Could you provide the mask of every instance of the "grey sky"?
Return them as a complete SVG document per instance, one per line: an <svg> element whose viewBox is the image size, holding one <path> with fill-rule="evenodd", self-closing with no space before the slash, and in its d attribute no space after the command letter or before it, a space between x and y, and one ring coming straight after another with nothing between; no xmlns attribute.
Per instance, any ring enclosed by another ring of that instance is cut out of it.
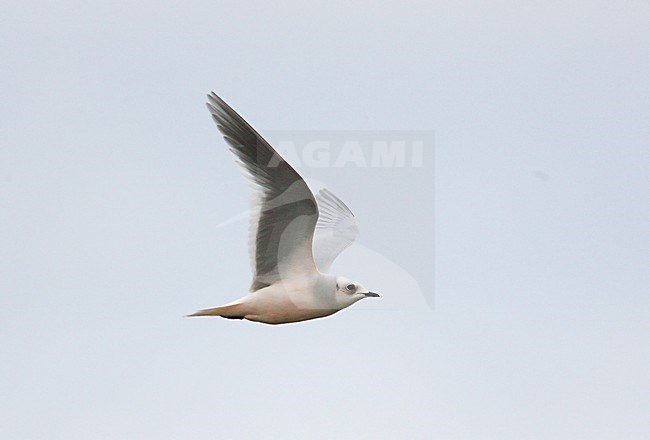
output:
<svg viewBox="0 0 650 440"><path fill-rule="evenodd" d="M446 439L646 439L650 434L650 253L650 56L650 8L647 2L435 2L356 2L241 4L237 2L28 2L4 2L0 30L0 299L0 423L3 439L441 438ZM435 238L434 289L422 288L431 308L350 308L328 319L280 327L214 319L190 320L181 315L240 298L250 282L244 222L217 229L216 225L247 208L247 188L202 102L213 89L261 131L324 130L431 130L436 133L432 185L414 184L401 169L363 179L366 169L332 170L301 169L305 175L322 181L352 207L362 226L359 247L342 256L342 263L390 301L403 293L385 270L378 271L363 252L376 252L417 278L423 270L406 255L416 233ZM435 216L412 218L421 198L435 201Z"/></svg>

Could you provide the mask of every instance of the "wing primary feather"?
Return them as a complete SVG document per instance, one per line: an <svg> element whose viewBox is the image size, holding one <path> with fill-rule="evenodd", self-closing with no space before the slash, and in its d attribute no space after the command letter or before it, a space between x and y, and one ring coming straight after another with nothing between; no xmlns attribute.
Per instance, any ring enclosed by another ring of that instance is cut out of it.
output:
<svg viewBox="0 0 650 440"><path fill-rule="evenodd" d="M327 272L336 258L353 243L359 232L359 226L352 212L343 201L342 201L330 191L326 189L321 189L316 196L316 198L319 208L319 217L316 228L314 239L313 252L317 267L322 272Z"/></svg>
<svg viewBox="0 0 650 440"><path fill-rule="evenodd" d="M258 290L296 273L311 273L317 271L312 251L313 238L318 216L318 209L315 198L302 178L261 135L224 101L212 92L208 96L207 107L242 169L253 190L251 201L251 222L249 236L249 247L253 277L251 291Z"/></svg>

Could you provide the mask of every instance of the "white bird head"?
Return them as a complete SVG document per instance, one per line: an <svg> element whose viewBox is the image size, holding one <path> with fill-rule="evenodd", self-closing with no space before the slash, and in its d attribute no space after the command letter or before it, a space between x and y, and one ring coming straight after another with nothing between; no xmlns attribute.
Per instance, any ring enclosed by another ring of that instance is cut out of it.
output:
<svg viewBox="0 0 650 440"><path fill-rule="evenodd" d="M336 280L336 298L339 303L344 304L346 307L362 299L370 297L379 297L379 294L370 291L360 284L345 277L338 277Z"/></svg>

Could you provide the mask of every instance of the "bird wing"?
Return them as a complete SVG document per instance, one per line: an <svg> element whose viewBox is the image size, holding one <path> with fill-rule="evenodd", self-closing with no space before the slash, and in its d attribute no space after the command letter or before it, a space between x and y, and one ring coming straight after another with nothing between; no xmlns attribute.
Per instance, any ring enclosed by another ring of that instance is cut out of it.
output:
<svg viewBox="0 0 650 440"><path fill-rule="evenodd" d="M316 196L320 214L316 226L313 245L313 251L317 268L322 272L327 272L337 256L353 243L359 231L359 226L351 210L337 197L333 193L326 189L321 189Z"/></svg>
<svg viewBox="0 0 650 440"><path fill-rule="evenodd" d="M318 218L318 208L314 196L301 176L238 114L216 94L212 93L208 95L207 106L231 150L236 156L245 176L253 188L251 200L251 222L249 230L249 248L253 277L251 292L264 288L280 280L317 272L312 251L314 232Z"/></svg>

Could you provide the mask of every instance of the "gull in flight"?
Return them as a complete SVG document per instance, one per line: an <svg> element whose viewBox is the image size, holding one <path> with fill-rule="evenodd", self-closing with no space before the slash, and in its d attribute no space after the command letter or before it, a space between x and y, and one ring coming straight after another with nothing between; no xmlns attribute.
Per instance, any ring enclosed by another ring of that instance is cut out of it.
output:
<svg viewBox="0 0 650 440"><path fill-rule="evenodd" d="M248 123L216 94L210 93L208 97L207 107L242 169L244 175L252 188L249 248L253 279L249 294L224 306L199 311L189 316L218 316L230 319L243 319L270 324L292 323L329 316L367 297L380 297L360 284L345 277L326 275L336 257L353 243L359 230L358 225L350 209L330 191L323 189L314 196L304 180Z"/></svg>

